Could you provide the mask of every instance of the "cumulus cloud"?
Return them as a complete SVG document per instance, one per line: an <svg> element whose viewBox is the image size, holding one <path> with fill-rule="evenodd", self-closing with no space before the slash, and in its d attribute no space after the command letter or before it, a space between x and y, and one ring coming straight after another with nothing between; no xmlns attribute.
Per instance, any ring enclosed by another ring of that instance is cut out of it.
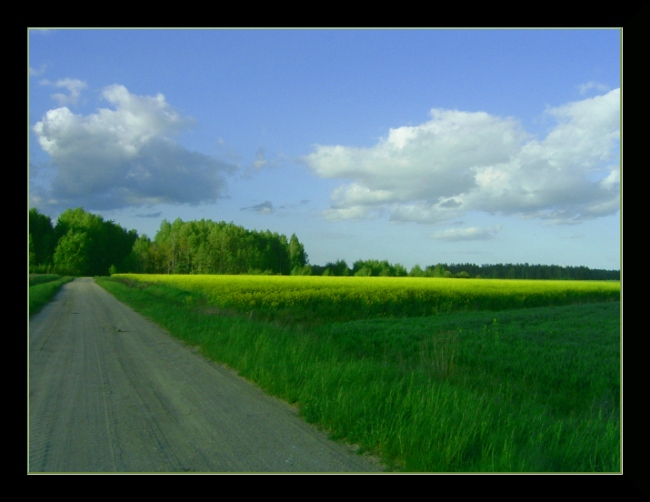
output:
<svg viewBox="0 0 650 502"><path fill-rule="evenodd" d="M449 241L462 241L485 240L494 238L501 228L502 226L498 225L493 227L483 228L474 227L455 229L457 228L436 232L434 235L435 238Z"/></svg>
<svg viewBox="0 0 650 502"><path fill-rule="evenodd" d="M579 94L583 95L587 94L590 90L595 90L598 92L604 92L609 90L608 86L595 81L591 81L587 83L578 85Z"/></svg>
<svg viewBox="0 0 650 502"><path fill-rule="evenodd" d="M87 87L87 84L83 81L76 79L66 78L68 79L61 79L53 83L46 79L41 81L41 85L52 85L56 87L68 89L69 95L59 93L52 94L51 97L57 101L61 106L70 105L77 105L81 91Z"/></svg>
<svg viewBox="0 0 650 502"><path fill-rule="evenodd" d="M200 153L187 150L169 137L187 127L190 121L182 117L166 101L164 95L138 96L130 93L123 85L112 85L103 90L102 97L113 107L99 109L97 113L85 116L74 114L66 106L50 110L33 128L42 149L49 154L57 171L55 179L47 192L33 194L48 203L69 207L82 206L88 209L109 209L159 203L190 203L212 202L220 197L225 187L224 174L234 171L235 167Z"/></svg>
<svg viewBox="0 0 650 502"><path fill-rule="evenodd" d="M619 207L619 164L615 154L620 142L620 88L609 93L547 110L547 114L558 123L542 141L525 132L517 119L492 116L486 113L435 109L431 111L431 120L418 126L390 129L388 136L370 148L319 145L305 160L312 171L322 178L343 178L351 181L336 188L331 195L332 205L323 214L328 219L361 219L387 212L392 220L437 223L458 217L467 211L480 211L538 218L555 223L569 223L614 213Z"/></svg>
<svg viewBox="0 0 650 502"><path fill-rule="evenodd" d="M269 201L265 201L261 203L253 206L245 207L241 208L241 210L256 212L260 214L272 214L275 210L272 203Z"/></svg>

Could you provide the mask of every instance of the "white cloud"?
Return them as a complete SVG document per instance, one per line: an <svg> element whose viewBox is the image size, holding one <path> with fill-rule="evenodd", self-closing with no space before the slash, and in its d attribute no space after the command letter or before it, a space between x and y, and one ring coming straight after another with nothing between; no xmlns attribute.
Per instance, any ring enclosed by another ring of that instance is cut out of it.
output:
<svg viewBox="0 0 650 502"><path fill-rule="evenodd" d="M70 105L77 105L80 96L81 90L87 88L86 82L76 79L65 78L67 79L61 79L54 83L47 80L40 81L42 85L52 85L56 87L68 89L69 95L58 93L52 94L51 97L57 101L61 106Z"/></svg>
<svg viewBox="0 0 650 502"><path fill-rule="evenodd" d="M51 110L33 128L42 149L50 155L58 173L49 192L35 195L69 206L80 205L89 209L112 209L129 205L140 205L150 203L197 203L217 200L225 185L222 175L233 170L233 166L196 152L189 151L167 137L186 128L190 121L180 116L166 101L162 93L154 97L132 95L124 86L114 85L104 89L102 96L114 108L100 108L97 113L85 116L74 114L66 106ZM80 88L74 81L60 84L69 88Z"/></svg>
<svg viewBox="0 0 650 502"><path fill-rule="evenodd" d="M461 241L486 240L494 238L496 234L500 231L501 227L502 226L498 225L497 226L486 228L473 227L457 229L449 229L435 233L434 237L438 239L452 241Z"/></svg>
<svg viewBox="0 0 650 502"><path fill-rule="evenodd" d="M620 88L609 93L547 110L547 114L557 121L556 127L541 141L527 134L515 119L495 117L483 112L468 112L435 109L431 111L432 120L418 126L394 128L372 148L318 146L305 160L314 173L323 178L343 178L351 181L336 188L331 194L332 206L323 215L329 219L365 218L378 212L386 211L392 220L436 223L455 218L469 210L493 213L512 214L568 223L610 214L618 209L619 166L615 155L620 142Z"/></svg>
<svg viewBox="0 0 650 502"><path fill-rule="evenodd" d="M595 81L591 81L585 84L581 84L578 86L578 90L581 95L585 95L591 90L593 89L599 92L604 92L609 90L609 87L605 85Z"/></svg>
<svg viewBox="0 0 650 502"><path fill-rule="evenodd" d="M371 208L360 206L353 206L337 209L331 208L324 211L323 216L330 221L335 221L347 219L361 220L366 218L371 211Z"/></svg>

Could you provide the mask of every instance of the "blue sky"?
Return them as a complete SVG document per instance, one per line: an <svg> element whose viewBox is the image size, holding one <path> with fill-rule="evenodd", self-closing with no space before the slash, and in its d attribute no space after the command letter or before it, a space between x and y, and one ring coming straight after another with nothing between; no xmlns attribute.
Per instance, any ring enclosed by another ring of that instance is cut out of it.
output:
<svg viewBox="0 0 650 502"><path fill-rule="evenodd" d="M536 263L611 269L620 268L620 177L621 31L615 30L56 30L29 30L29 205L55 220L64 209L79 207L153 238L163 219L231 221L246 228L298 235L314 265L336 260L383 259L410 267L447 263Z"/></svg>

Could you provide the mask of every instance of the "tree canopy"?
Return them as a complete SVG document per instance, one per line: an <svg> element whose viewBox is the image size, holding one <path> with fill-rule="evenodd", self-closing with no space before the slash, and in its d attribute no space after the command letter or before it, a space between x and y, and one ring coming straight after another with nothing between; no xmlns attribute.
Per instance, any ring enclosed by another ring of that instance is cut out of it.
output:
<svg viewBox="0 0 650 502"><path fill-rule="evenodd" d="M67 210L61 214L53 226L51 220L36 209L29 209L28 232L29 271L38 273L53 272L66 275L107 275L113 272L180 274L254 274L421 277L607 280L620 280L620 271L549 265L509 264L439 264L422 267L416 265L408 272L400 263L392 264L385 260L356 260L350 268L343 258L323 265L311 265L304 247L295 234L289 238L276 232L248 230L231 222L202 220L184 222L179 217L172 222L163 220L153 240L145 235L139 237L135 230L127 230L112 221L106 221L100 216L76 208Z"/></svg>
<svg viewBox="0 0 650 502"><path fill-rule="evenodd" d="M276 274L289 275L292 271L299 270L307 265L308 259L304 248L294 233L288 241L286 236L266 230L261 232L248 230L233 223L217 222L210 220L189 221L185 222L178 218L172 222L163 220L153 241L141 238L137 240L132 250L131 259L138 272L149 273L194 274Z"/></svg>
<svg viewBox="0 0 650 502"><path fill-rule="evenodd" d="M53 227L49 217L42 215L35 209L29 210L29 237L32 244L32 252L29 271L38 272L52 271L62 275L107 275L111 266L126 271L126 259L130 254L137 236L135 230L129 231L111 221L106 221L100 216L89 213L80 208L66 210L60 216Z"/></svg>

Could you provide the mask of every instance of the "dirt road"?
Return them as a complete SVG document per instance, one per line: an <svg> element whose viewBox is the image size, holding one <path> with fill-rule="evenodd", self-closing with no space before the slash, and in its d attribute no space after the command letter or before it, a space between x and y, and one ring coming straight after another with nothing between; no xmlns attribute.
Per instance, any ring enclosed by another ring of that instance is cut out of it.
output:
<svg viewBox="0 0 650 502"><path fill-rule="evenodd" d="M294 408L279 400L268 396L233 372L206 359L115 299L88 278L81 278L65 285L54 301L30 321L29 346L29 472L377 472L382 468L371 459L354 454L346 447L328 440L326 436L300 419Z"/></svg>

